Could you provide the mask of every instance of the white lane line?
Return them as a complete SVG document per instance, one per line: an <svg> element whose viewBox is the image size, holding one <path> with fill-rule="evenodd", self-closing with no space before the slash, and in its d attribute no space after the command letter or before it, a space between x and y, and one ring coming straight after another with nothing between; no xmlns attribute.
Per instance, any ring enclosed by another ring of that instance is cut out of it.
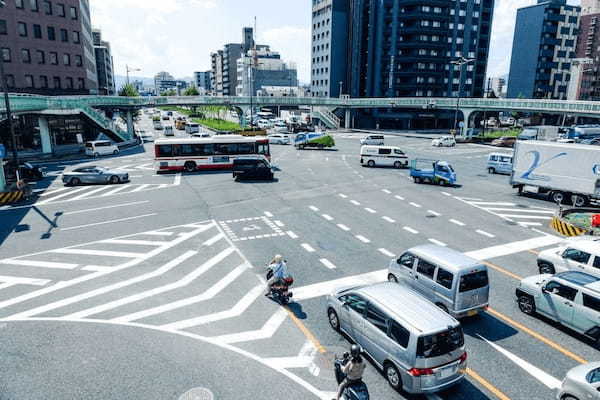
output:
<svg viewBox="0 0 600 400"><path fill-rule="evenodd" d="M159 327L171 330L180 330L232 318L238 317L244 313L265 290L264 285L260 285L256 286L247 293L230 309L223 311L166 324ZM206 300L207 295L203 294L194 298L186 299L173 303L178 308ZM162 305L156 308L159 309L164 307ZM160 312L168 311L167 309Z"/></svg>
<svg viewBox="0 0 600 400"><path fill-rule="evenodd" d="M310 209L315 212L317 212L320 210L315 206L311 206L313 205L309 206Z"/></svg>
<svg viewBox="0 0 600 400"><path fill-rule="evenodd" d="M518 224L525 227L532 226L541 226L544 224L537 222L518 222Z"/></svg>
<svg viewBox="0 0 600 400"><path fill-rule="evenodd" d="M359 240L364 243L370 243L371 241L367 238L361 235L356 235L355 237Z"/></svg>
<svg viewBox="0 0 600 400"><path fill-rule="evenodd" d="M485 260L497 257L504 256L532 249L554 245L563 241L565 239L560 237L551 235L545 235L539 237L503 244L465 253L466 255L479 260Z"/></svg>
<svg viewBox="0 0 600 400"><path fill-rule="evenodd" d="M446 196L453 196L449 193L446 192L442 192L440 193Z"/></svg>
<svg viewBox="0 0 600 400"><path fill-rule="evenodd" d="M120 244L132 245L153 246L161 246L166 244L169 242L159 241L136 240L124 239L107 239L109 240L104 240L99 243Z"/></svg>
<svg viewBox="0 0 600 400"><path fill-rule="evenodd" d="M0 282L3 282L3 288L5 288L16 285L22 285L43 286L47 284L52 281L51 280L20 277L8 276L0 276Z"/></svg>
<svg viewBox="0 0 600 400"><path fill-rule="evenodd" d="M115 251L94 250L90 249L67 248L63 249L57 249L49 251L51 253L65 254L86 255L90 255L102 257L115 257L132 258L136 258L140 257L144 255L144 253L123 252Z"/></svg>
<svg viewBox="0 0 600 400"><path fill-rule="evenodd" d="M220 240L225 238L225 234L221 233L220 233L216 235L202 243L202 246L208 247L212 245Z"/></svg>
<svg viewBox="0 0 600 400"><path fill-rule="evenodd" d="M532 209L510 208L490 208L486 207L485 209L487 210L494 211L504 211L524 213L528 213L549 214L553 214L556 212L551 210L536 209Z"/></svg>
<svg viewBox="0 0 600 400"><path fill-rule="evenodd" d="M46 261L26 260L18 259L3 259L5 260L0 260L0 264L25 266L45 268L56 269L65 269L69 270L77 268L79 264L65 263L52 262Z"/></svg>
<svg viewBox="0 0 600 400"><path fill-rule="evenodd" d="M70 201L74 201L83 199L88 197L99 192L103 191L108 187L104 186L101 186L101 187L91 190L77 196L70 199L68 200Z"/></svg>
<svg viewBox="0 0 600 400"><path fill-rule="evenodd" d="M405 198L401 196L397 195L393 196L397 199L402 201L406 199Z"/></svg>
<svg viewBox="0 0 600 400"><path fill-rule="evenodd" d="M121 185L101 195L100 197L104 197L113 195L126 189L133 187L135 185L129 184L125 184L127 185Z"/></svg>
<svg viewBox="0 0 600 400"><path fill-rule="evenodd" d="M323 258L319 260L323 265L329 269L336 269L336 267L333 263L328 260L324 258Z"/></svg>
<svg viewBox="0 0 600 400"><path fill-rule="evenodd" d="M274 216L273 215L271 212L266 211L265 210L264 215L270 218Z"/></svg>
<svg viewBox="0 0 600 400"><path fill-rule="evenodd" d="M179 186L181 182L181 173L177 173L175 177L172 185L175 186Z"/></svg>
<svg viewBox="0 0 600 400"><path fill-rule="evenodd" d="M286 232L289 237L293 239L297 239L298 238L298 234L297 236L293 231L288 231Z"/></svg>
<svg viewBox="0 0 600 400"><path fill-rule="evenodd" d="M322 214L322 217L329 221L332 221L334 218L327 214Z"/></svg>
<svg viewBox="0 0 600 400"><path fill-rule="evenodd" d="M37 205L42 205L51 202L53 202L58 199L81 192L88 189L88 187L79 187L81 188L74 189L65 193L60 194L56 196L50 198L37 203Z"/></svg>
<svg viewBox="0 0 600 400"><path fill-rule="evenodd" d="M397 222L393 219L387 216L384 216L381 218L390 223L394 223Z"/></svg>
<svg viewBox="0 0 600 400"><path fill-rule="evenodd" d="M345 231L350 231L350 228L343 224L337 224L337 226L341 229Z"/></svg>
<svg viewBox="0 0 600 400"><path fill-rule="evenodd" d="M406 226L404 226L403 229L413 234L417 234L420 233L416 230L410 227Z"/></svg>
<svg viewBox="0 0 600 400"><path fill-rule="evenodd" d="M438 240L431 238L429 238L428 241L439 246L447 247L447 244Z"/></svg>
<svg viewBox="0 0 600 400"><path fill-rule="evenodd" d="M490 238L495 238L495 235L492 234L482 230L477 229L479 230L476 230L476 234L477 233L481 235L486 236Z"/></svg>
<svg viewBox="0 0 600 400"><path fill-rule="evenodd" d="M382 193L383 192L387 194L391 194L392 192L390 190L386 189L382 189Z"/></svg>
<svg viewBox="0 0 600 400"><path fill-rule="evenodd" d="M377 212L376 211L370 208L366 207L365 209L364 207L365 211L366 211L373 214Z"/></svg>
<svg viewBox="0 0 600 400"><path fill-rule="evenodd" d="M379 248L378 251L388 257L395 257L395 254L391 252L384 248Z"/></svg>
<svg viewBox="0 0 600 400"><path fill-rule="evenodd" d="M480 201L483 199L479 198L474 198L464 197L460 197L461 200L464 200L474 202Z"/></svg>
<svg viewBox="0 0 600 400"><path fill-rule="evenodd" d="M529 219L548 220L552 219L552 217L548 216L527 215L526 215L506 214L496 214L499 216L505 218L514 218L514 219L518 218Z"/></svg>
<svg viewBox="0 0 600 400"><path fill-rule="evenodd" d="M315 250L313 247L306 243L302 243L301 245L306 251L311 253L316 251Z"/></svg>
<svg viewBox="0 0 600 400"><path fill-rule="evenodd" d="M419 208L423 207L419 204L412 202L409 203L409 204L414 207Z"/></svg>
<svg viewBox="0 0 600 400"><path fill-rule="evenodd" d="M387 268L377 271L358 275L350 276L342 278L318 283L294 289L294 300L299 301L328 295L337 289L343 287L349 287L355 285L360 285L386 281L388 272Z"/></svg>
<svg viewBox="0 0 600 400"><path fill-rule="evenodd" d="M448 221L459 226L465 226L466 224L458 220L455 219L451 219Z"/></svg>
<svg viewBox="0 0 600 400"><path fill-rule="evenodd" d="M66 212L63 213L63 215L70 215L83 213L108 209L136 205L148 203L150 202L147 199L146 201L142 201L127 203L118 204L109 206L95 208L82 210Z"/></svg>
<svg viewBox="0 0 600 400"><path fill-rule="evenodd" d="M351 200L350 202L355 205L358 206L362 205L361 204L361 203L355 200Z"/></svg>
<svg viewBox="0 0 600 400"><path fill-rule="evenodd" d="M427 212L432 215L436 216L437 217L441 216L441 214L437 212L432 210L428 210Z"/></svg>
<svg viewBox="0 0 600 400"><path fill-rule="evenodd" d="M276 221L272 221L274 222L276 226L280 227L284 227L285 225L285 224L278 220L274 220Z"/></svg>
<svg viewBox="0 0 600 400"><path fill-rule="evenodd" d="M96 223L89 224L70 227L65 228L61 228L59 229L65 231L84 228L88 227L101 225L108 224L136 219L148 217L157 215L157 213L150 213L152 214L147 214L131 217L119 219L112 220Z"/></svg>
<svg viewBox="0 0 600 400"><path fill-rule="evenodd" d="M283 308L279 308L259 330L249 331L213 337L209 339L222 343L231 344L269 338L272 337L286 319L288 315L287 311Z"/></svg>
<svg viewBox="0 0 600 400"><path fill-rule="evenodd" d="M346 199L348 196L344 194L340 193L338 195L342 198Z"/></svg>
<svg viewBox="0 0 600 400"><path fill-rule="evenodd" d="M47 304L19 313L13 315L8 318L24 318L36 315L94 297L119 289L145 281L162 275L168 272L189 258L194 256L198 253L195 251L187 251L154 271L144 274L106 286L77 295ZM119 268L115 268L117 271Z"/></svg>
<svg viewBox="0 0 600 400"><path fill-rule="evenodd" d="M146 232L139 234L142 235L161 236L173 236L174 234L174 232L161 231L148 231L150 232Z"/></svg>
<svg viewBox="0 0 600 400"><path fill-rule="evenodd" d="M44 197L57 193L70 189L70 187L64 187L60 188L45 192L41 194L40 193L40 197Z"/></svg>
<svg viewBox="0 0 600 400"><path fill-rule="evenodd" d="M481 202L477 201L479 202L468 202L471 204L481 206L489 205L504 206L508 206L513 207L517 205L515 203L505 202ZM462 200L462 198L458 198L461 200Z"/></svg>
<svg viewBox="0 0 600 400"><path fill-rule="evenodd" d="M180 279L174 282L125 297L94 307L89 308L66 316L65 318L85 318L91 315L94 315L148 298L174 290L182 288L189 285L236 250L230 247L216 255ZM145 317L140 315L150 316L160 312L152 313L148 310L144 310L135 314L137 318L129 318L121 317L114 319L121 322L128 322ZM241 267L243 267L235 277L237 277L249 267L245 262Z"/></svg>
<svg viewBox="0 0 600 400"><path fill-rule="evenodd" d="M144 190L148 187L153 185L150 184L143 184L139 186L138 187L131 191L131 193L139 192Z"/></svg>

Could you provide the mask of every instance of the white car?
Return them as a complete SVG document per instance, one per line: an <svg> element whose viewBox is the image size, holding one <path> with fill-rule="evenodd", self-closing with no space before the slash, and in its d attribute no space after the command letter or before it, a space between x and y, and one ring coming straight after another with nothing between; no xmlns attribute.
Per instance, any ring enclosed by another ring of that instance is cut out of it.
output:
<svg viewBox="0 0 600 400"><path fill-rule="evenodd" d="M443 136L432 140L431 145L437 147L452 147L456 146L456 141L454 137L450 136Z"/></svg>
<svg viewBox="0 0 600 400"><path fill-rule="evenodd" d="M259 121L258 119L257 126L261 129L267 129L272 128L273 125L272 124L269 120L261 119Z"/></svg>
<svg viewBox="0 0 600 400"><path fill-rule="evenodd" d="M290 136L285 134L271 134L267 136L270 144L274 144L287 145L291 143Z"/></svg>
<svg viewBox="0 0 600 400"><path fill-rule="evenodd" d="M563 244L558 247L545 250L540 252L537 259L538 268L541 274L553 274L570 270L576 270L586 272L593 275L600 276L600 239L594 239L587 237L574 237L576 238L567 239Z"/></svg>

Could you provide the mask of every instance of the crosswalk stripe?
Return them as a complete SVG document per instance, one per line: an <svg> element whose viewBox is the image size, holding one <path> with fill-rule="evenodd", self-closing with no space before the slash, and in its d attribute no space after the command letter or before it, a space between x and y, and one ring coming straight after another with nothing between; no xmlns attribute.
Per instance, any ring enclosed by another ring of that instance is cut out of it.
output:
<svg viewBox="0 0 600 400"><path fill-rule="evenodd" d="M20 277L8 276L0 276L0 282L4 282L4 288L15 285L20 284L24 285L43 286L52 281L51 280Z"/></svg>
<svg viewBox="0 0 600 400"><path fill-rule="evenodd" d="M288 315L284 308L280 308L266 322L261 329L257 330L236 333L213 337L211 339L224 343L230 344L262 339L267 339L273 336L286 319Z"/></svg>
<svg viewBox="0 0 600 400"><path fill-rule="evenodd" d="M150 184L143 184L131 191L131 193L142 191L148 187L152 185Z"/></svg>
<svg viewBox="0 0 600 400"><path fill-rule="evenodd" d="M99 243L120 244L132 245L153 246L161 246L166 244L169 242L159 241L136 240L126 239L111 239L107 240L104 240Z"/></svg>
<svg viewBox="0 0 600 400"><path fill-rule="evenodd" d="M482 208L485 208L484 205L501 206L508 206L515 207L516 205L515 203L503 202L490 202L472 201L467 201L468 203L479 206L482 206Z"/></svg>
<svg viewBox="0 0 600 400"><path fill-rule="evenodd" d="M115 188L110 191L103 194L102 193L102 197L113 195L126 189L130 188L135 185L129 184L125 184L127 185L121 185Z"/></svg>
<svg viewBox="0 0 600 400"><path fill-rule="evenodd" d="M516 219L520 218L529 219L537 219L550 220L553 218L549 216L524 215L510 214L496 214L501 217L506 218L511 218Z"/></svg>
<svg viewBox="0 0 600 400"><path fill-rule="evenodd" d="M102 186L102 187L97 188L86 192L73 198L69 199L69 201L73 201L82 199L90 196L106 189L107 188L106 186Z"/></svg>
<svg viewBox="0 0 600 400"><path fill-rule="evenodd" d="M64 187L60 188L45 192L41 194L40 193L40 197L44 197L49 196L53 194L57 193L70 189L69 187Z"/></svg>
<svg viewBox="0 0 600 400"><path fill-rule="evenodd" d="M51 250L50 253L71 254L85 255L102 256L114 257L133 258L143 257L146 254L144 253L122 252L116 251L96 250L90 249L65 248L63 249L59 249Z"/></svg>
<svg viewBox="0 0 600 400"><path fill-rule="evenodd" d="M87 190L90 187L79 187L81 188L74 189L69 191L50 198L37 203L38 205L42 205L51 202L55 201L58 199L63 198L67 196Z"/></svg>
<svg viewBox="0 0 600 400"><path fill-rule="evenodd" d="M486 208L488 207L484 208L487 210L494 211L507 211L514 212L533 213L554 214L555 212L556 211L539 209L539 210L535 209L531 209L511 208Z"/></svg>
<svg viewBox="0 0 600 400"><path fill-rule="evenodd" d="M62 263L46 261L27 260L19 259L5 259L0 261L1 264L26 266L35 267L47 268L54 269L67 269L69 270L77 268L79 264L66 263Z"/></svg>

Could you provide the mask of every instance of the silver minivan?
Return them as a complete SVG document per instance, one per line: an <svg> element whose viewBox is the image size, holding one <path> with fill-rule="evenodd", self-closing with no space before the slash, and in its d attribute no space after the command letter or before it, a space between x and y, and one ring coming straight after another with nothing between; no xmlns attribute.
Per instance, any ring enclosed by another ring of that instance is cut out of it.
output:
<svg viewBox="0 0 600 400"><path fill-rule="evenodd" d="M493 174L512 174L513 154L501 153L491 153L488 155L487 166L488 173Z"/></svg>
<svg viewBox="0 0 600 400"><path fill-rule="evenodd" d="M330 324L336 331L344 333L361 346L378 367L382 369L387 380L393 388L415 394L441 391L460 382L465 375L467 354L465 350L463 331L458 321L407 287L386 282L339 290L327 297L327 311Z"/></svg>
<svg viewBox="0 0 600 400"><path fill-rule="evenodd" d="M487 267L479 261L447 247L436 245L423 245L409 249L398 258L391 261L388 270L388 281L402 283L412 288L455 318L460 318L474 315L487 308L489 300L489 283Z"/></svg>

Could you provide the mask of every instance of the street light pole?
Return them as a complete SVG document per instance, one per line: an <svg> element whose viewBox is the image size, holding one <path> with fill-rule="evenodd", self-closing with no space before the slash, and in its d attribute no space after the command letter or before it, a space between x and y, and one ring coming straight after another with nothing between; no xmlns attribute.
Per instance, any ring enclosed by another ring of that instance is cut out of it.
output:
<svg viewBox="0 0 600 400"><path fill-rule="evenodd" d="M128 86L130 83L129 76L129 72L136 72L142 70L138 68L130 68L126 63L126 82Z"/></svg>
<svg viewBox="0 0 600 400"><path fill-rule="evenodd" d="M467 59L462 57L459 59L450 61L451 64L459 66L459 83L458 94L456 104L454 124L454 134L456 134L458 121L459 104L460 102L462 86L462 74L464 65L475 61L475 59Z"/></svg>

